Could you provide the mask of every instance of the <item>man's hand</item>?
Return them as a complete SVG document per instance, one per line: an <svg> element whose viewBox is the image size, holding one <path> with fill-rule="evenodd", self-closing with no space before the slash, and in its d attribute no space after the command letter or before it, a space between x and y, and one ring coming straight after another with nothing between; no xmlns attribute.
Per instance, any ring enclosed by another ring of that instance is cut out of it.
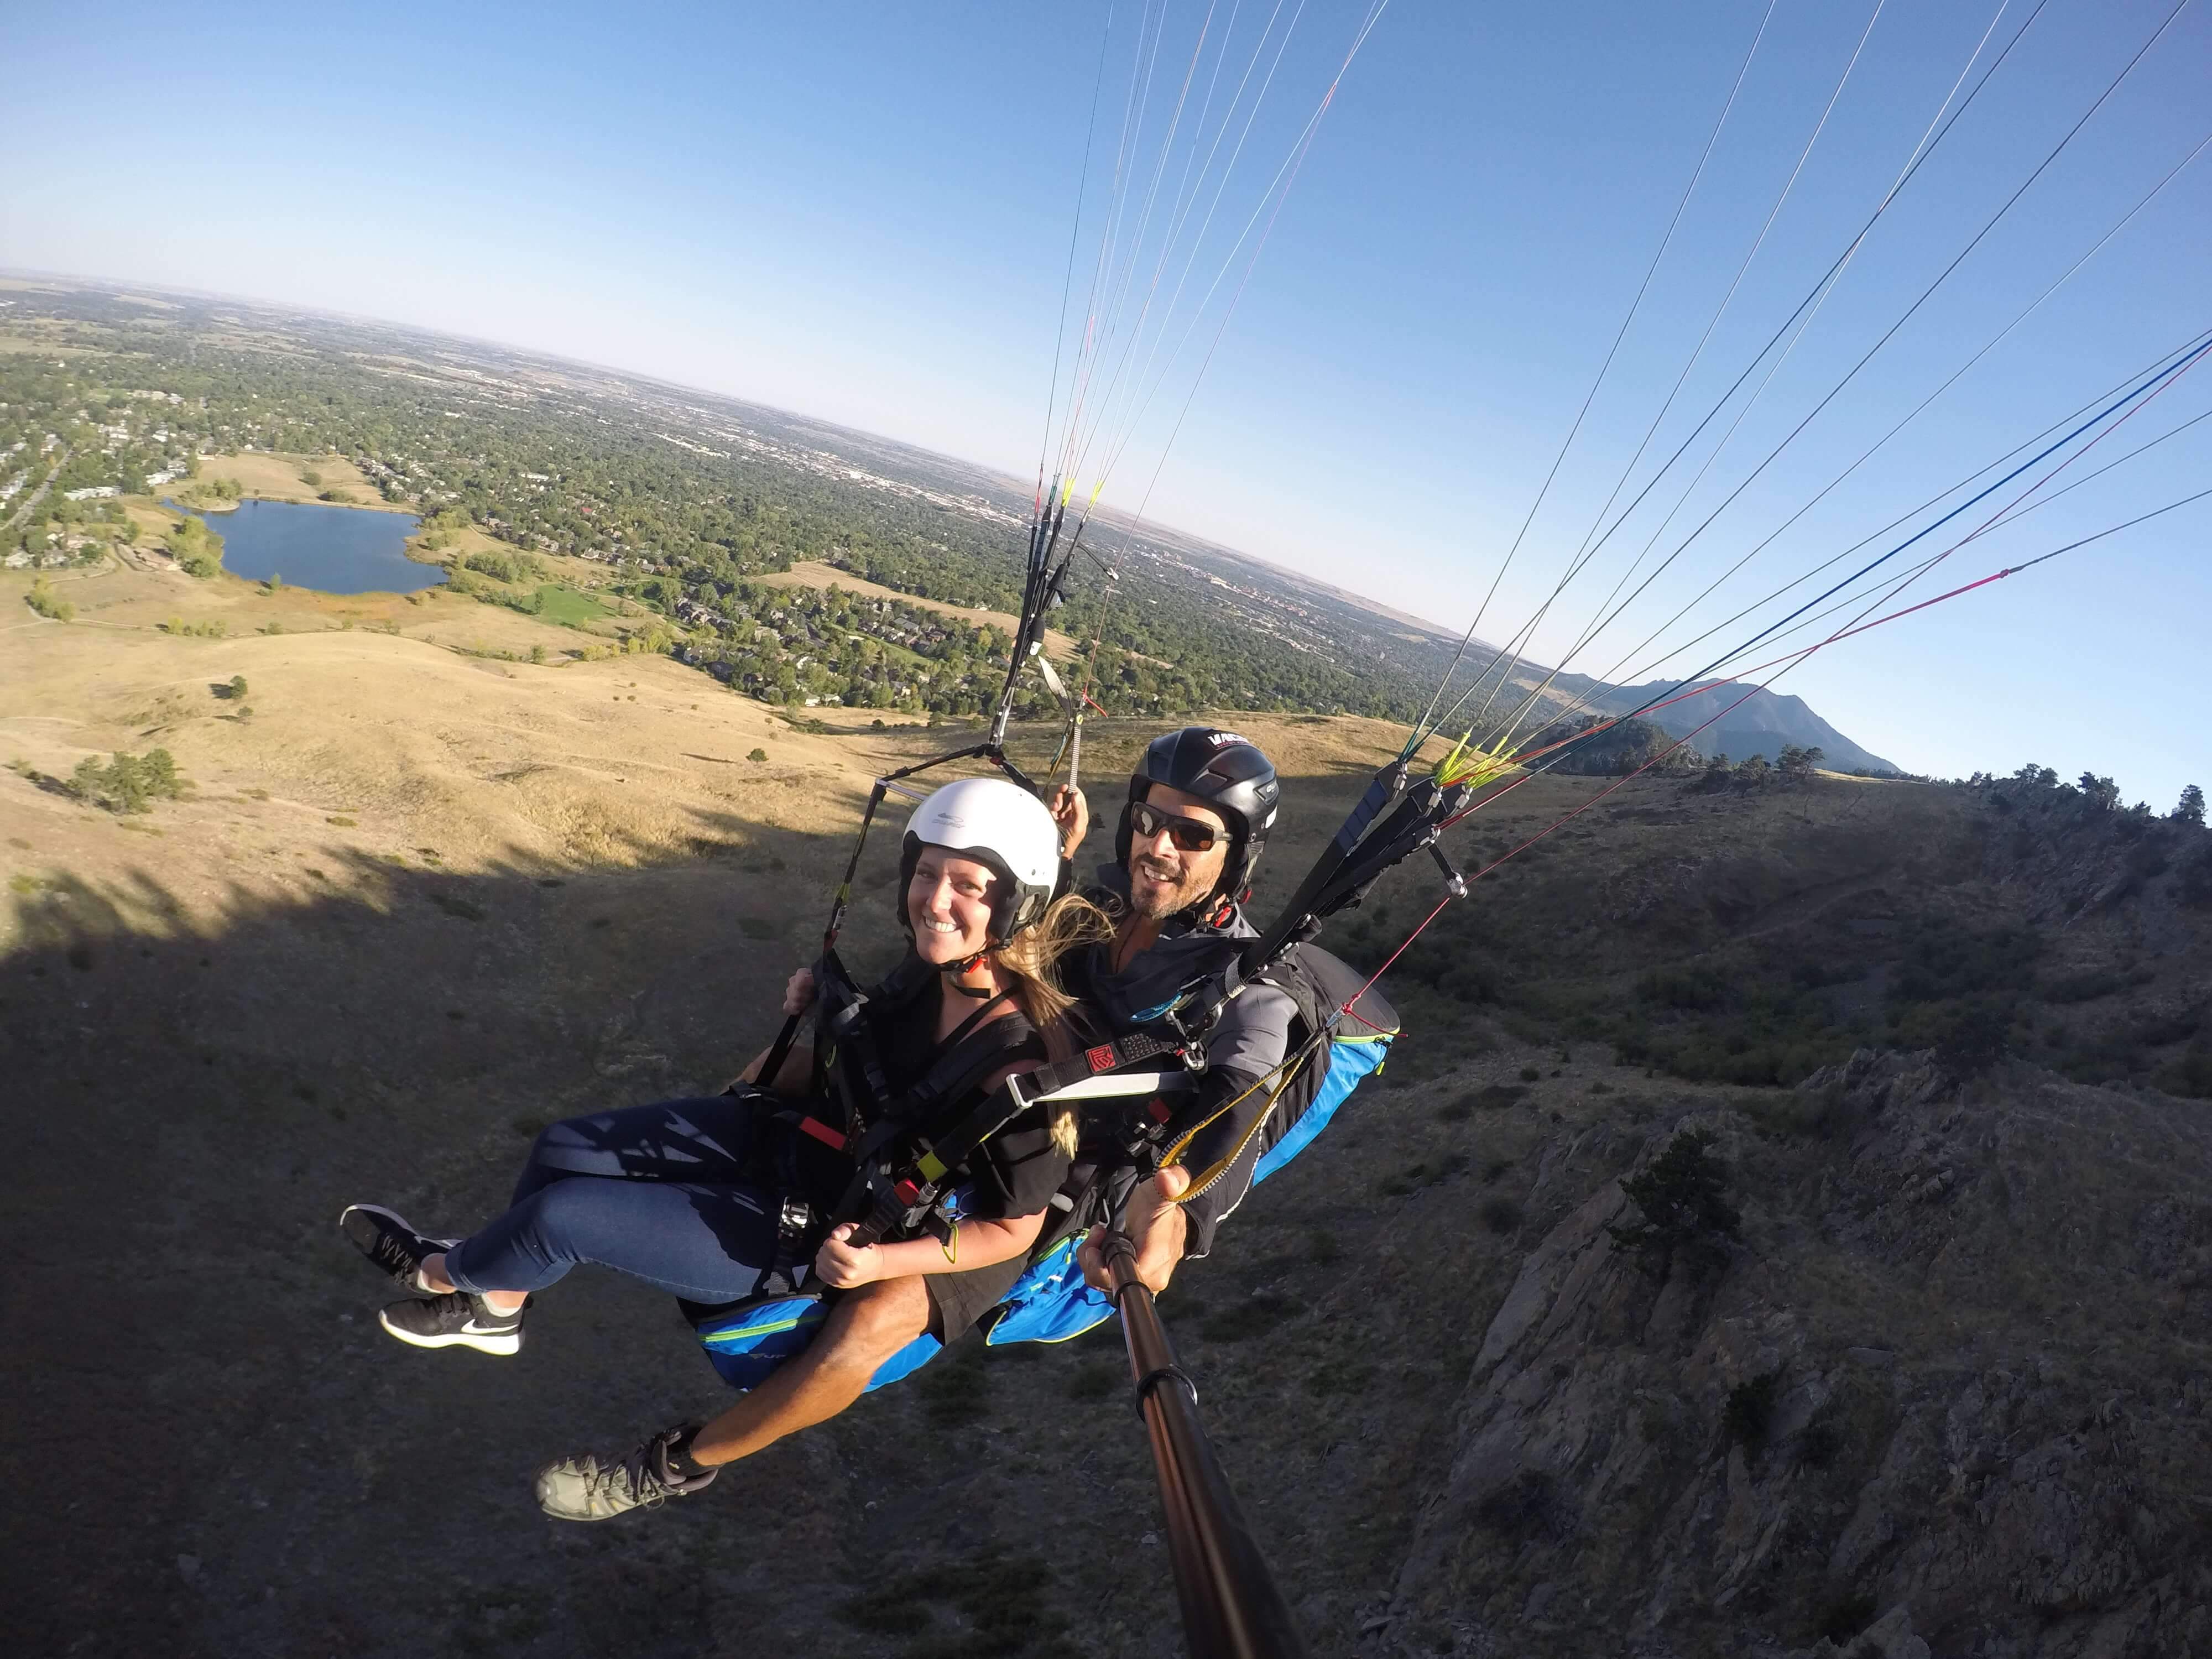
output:
<svg viewBox="0 0 2212 1659"><path fill-rule="evenodd" d="M883 1253L878 1246L854 1246L847 1242L855 1228L848 1222L834 1229L817 1251L814 1265L816 1275L832 1288L848 1289L875 1281L884 1275Z"/></svg>
<svg viewBox="0 0 2212 1659"><path fill-rule="evenodd" d="M1131 1193L1123 1224L1134 1249L1139 1279L1156 1295L1166 1288L1182 1255L1188 1225L1182 1209L1172 1201L1189 1188L1192 1178L1188 1170L1178 1165L1164 1168ZM1077 1254L1086 1282L1095 1288L1110 1292L1112 1285L1103 1252L1106 1228L1093 1228Z"/></svg>
<svg viewBox="0 0 2212 1659"><path fill-rule="evenodd" d="M787 1016L795 1017L803 1015L811 1006L816 998L814 977L811 968L801 968L792 975L787 985L782 1006Z"/></svg>
<svg viewBox="0 0 2212 1659"><path fill-rule="evenodd" d="M1073 859L1087 834L1089 817L1087 801L1080 788L1064 784L1055 787L1046 804L1060 832L1060 856L1065 859Z"/></svg>

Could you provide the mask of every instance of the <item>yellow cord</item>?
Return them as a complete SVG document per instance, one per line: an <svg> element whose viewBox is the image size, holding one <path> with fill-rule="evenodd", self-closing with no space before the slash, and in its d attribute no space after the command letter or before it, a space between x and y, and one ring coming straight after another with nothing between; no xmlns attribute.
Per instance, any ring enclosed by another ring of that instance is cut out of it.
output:
<svg viewBox="0 0 2212 1659"><path fill-rule="evenodd" d="M1266 1124L1282 1093L1286 1090L1300 1068L1313 1054L1328 1034L1323 1030L1194 1127L1181 1136L1161 1158L1162 1169L1176 1164L1197 1135L1276 1079L1281 1079L1267 1098L1267 1106L1226 1156L1196 1176L1184 1194L1169 1201L1177 1204L1188 1203L1215 1184L1246 1149Z"/></svg>

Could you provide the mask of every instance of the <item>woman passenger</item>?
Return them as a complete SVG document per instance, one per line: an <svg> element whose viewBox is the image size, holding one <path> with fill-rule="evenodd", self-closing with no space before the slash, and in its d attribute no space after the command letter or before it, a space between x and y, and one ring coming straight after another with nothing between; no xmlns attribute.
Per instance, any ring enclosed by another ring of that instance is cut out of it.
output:
<svg viewBox="0 0 2212 1659"><path fill-rule="evenodd" d="M530 1299L586 1261L632 1274L696 1304L729 1304L755 1294L789 1255L786 1200L801 1200L824 1217L846 1196L854 1163L784 1127L770 1095L746 1090L568 1119L539 1135L506 1212L459 1240L430 1237L380 1205L349 1206L339 1224L362 1253L414 1294L380 1314L382 1329L414 1347L465 1346L502 1357L519 1352ZM907 1094L951 1051L988 1056L981 1079L954 1097L930 1104L917 1129L957 1123L1006 1078L1073 1054L1088 1037L1081 1013L1055 978L1060 957L1106 931L1104 916L1079 897L1051 898L1060 870L1060 829L1042 803L1010 781L976 777L939 788L915 811L902 842L902 921L912 941L908 957L865 1006L886 1098L860 1101L867 1122L899 1121ZM854 1244L851 1221L810 1234L812 1279L837 1294L821 1339L710 1423L664 1431L617 1460L580 1454L544 1467L537 1478L540 1505L562 1519L599 1519L703 1488L719 1467L842 1410L863 1392L878 1363L927 1330L949 1344L1004 1296L1040 1235L1077 1143L1074 1117L1066 1107L1032 1107L987 1141L943 1182L965 1188L951 1234ZM812 1053L799 1048L772 1079L777 1097L804 1096L817 1073ZM815 998L811 972L802 969L787 988L786 1012L801 1013Z"/></svg>

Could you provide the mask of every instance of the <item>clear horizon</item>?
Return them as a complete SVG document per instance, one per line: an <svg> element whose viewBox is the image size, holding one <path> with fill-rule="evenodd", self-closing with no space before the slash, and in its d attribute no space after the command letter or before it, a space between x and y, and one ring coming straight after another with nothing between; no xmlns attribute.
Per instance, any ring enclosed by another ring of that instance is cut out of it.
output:
<svg viewBox="0 0 2212 1659"><path fill-rule="evenodd" d="M981 6L918 17L667 13L642 30L580 9L397 20L371 40L315 18L271 33L244 9L195 21L193 74L182 76L152 8L27 6L0 28L19 90L14 162L0 172L0 257L10 266L380 319L668 381L908 442L1025 482L1033 471L1104 13L1089 8L1048 42ZM1457 630L1474 617L1634 295L1767 7L1759 0L1656 17L1618 3L1581 20L1443 15L1395 1L1342 82L1161 471L1149 518ZM1910 17L1869 4L1837 14L1778 3L1649 295L1480 631L1496 638L1542 605L1705 328L1866 31L1833 113L1653 450L1669 450L1826 267L1899 170L1999 8ZM2212 504L2201 503L1820 657L1778 683L1867 748L1917 773L2094 769L2160 811L2212 772L2212 738L2143 709L2187 706L2209 688ZM2070 266L2201 142L2212 22L2190 7L1890 347L1651 591L1574 671L1641 679L1627 647L1778 526ZM2205 328L2212 156L2199 156L1987 357L1669 641L1847 546ZM1982 227L2160 26L2169 5L2054 1L1873 234L1652 556L1662 557L1814 404ZM2183 380L2052 485L2058 489L2166 431L2176 437L1959 554L1899 604L1927 597L2189 495L2212 468L2208 374ZM1279 99L1253 131L1271 171L1334 71L1364 7L1316 4L1281 59ZM1664 485L1531 646L1555 662L1674 499ZM1165 15L1161 59L1180 76L1204 10ZM1153 461L1144 434L1105 499L1133 508ZM70 77L88 34L100 40L97 104ZM1992 51L2028 13L1999 15Z"/></svg>

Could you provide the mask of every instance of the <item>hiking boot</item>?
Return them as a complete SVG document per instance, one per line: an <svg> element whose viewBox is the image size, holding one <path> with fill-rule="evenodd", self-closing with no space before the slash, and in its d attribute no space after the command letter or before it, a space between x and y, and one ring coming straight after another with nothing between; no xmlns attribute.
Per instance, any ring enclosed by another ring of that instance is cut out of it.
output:
<svg viewBox="0 0 2212 1659"><path fill-rule="evenodd" d="M717 1468L689 1478L677 1474L669 1465L668 1445L697 1426L687 1424L655 1435L624 1457L604 1463L592 1453L572 1456L543 1467L536 1476L536 1493L541 1507L549 1516L574 1522L608 1519L635 1509L658 1507L669 1498L697 1492L713 1482Z"/></svg>
<svg viewBox="0 0 2212 1659"><path fill-rule="evenodd" d="M381 1326L388 1334L406 1343L427 1349L464 1345L493 1355L513 1356L520 1347L523 1316L528 1304L509 1314L498 1314L478 1295L458 1291L426 1299L404 1301L387 1305L378 1316Z"/></svg>
<svg viewBox="0 0 2212 1659"><path fill-rule="evenodd" d="M392 1211L374 1204L349 1205L340 1215L340 1231L376 1267L410 1292L427 1290L416 1276L423 1258L447 1250L460 1241L432 1237L421 1233Z"/></svg>

